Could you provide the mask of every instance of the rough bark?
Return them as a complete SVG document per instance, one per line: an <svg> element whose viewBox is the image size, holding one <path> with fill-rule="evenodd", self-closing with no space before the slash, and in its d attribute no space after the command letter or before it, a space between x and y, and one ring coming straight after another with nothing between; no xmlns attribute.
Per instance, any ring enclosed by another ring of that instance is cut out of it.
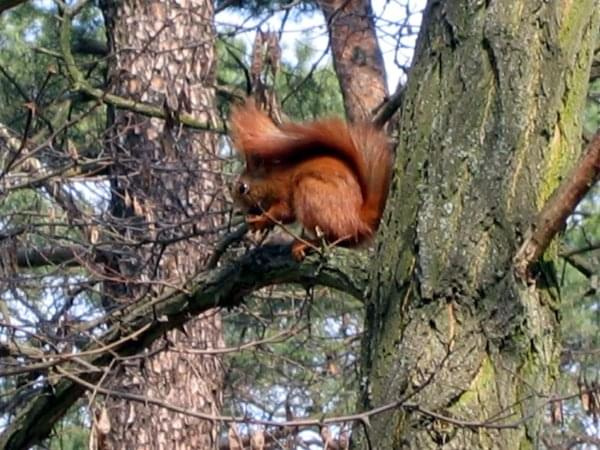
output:
<svg viewBox="0 0 600 450"><path fill-rule="evenodd" d="M324 14L327 24L332 52L334 66L342 91L346 113L349 120L354 121L371 117L376 110L388 96L385 71L382 54L378 44L370 1L366 0L320 0L319 4Z"/></svg>
<svg viewBox="0 0 600 450"><path fill-rule="evenodd" d="M181 127L175 119L163 121L116 109L112 118L113 135L109 148L119 162L112 172L111 213L119 222L118 231L128 240L174 240L169 245L154 244L135 254L125 249L126 255L112 261L109 272L116 281L105 283L106 304L129 303L141 295L159 295L166 285L185 287L202 268L209 255L210 245L204 240L220 223L219 209L216 146L216 133L194 133ZM170 1L131 0L114 2L107 1L104 9L114 63L110 75L114 93L124 97L163 106L168 114L186 112L203 122L215 124L215 69L213 7L211 0ZM222 401L223 370L217 357L194 355L164 349L167 342L169 348L212 348L222 346L222 332L219 312L211 311L186 324L183 330L170 332L150 348L151 357L138 359L119 365L108 385L114 389L155 397L182 407L211 414L219 413ZM104 406L110 412L111 426L108 435L98 437L109 448L197 449L211 447L217 439L218 427L216 423L176 414L159 407L110 398ZM181 236L196 234L200 230L205 238L180 240ZM152 280L152 285L140 287L139 281Z"/></svg>
<svg viewBox="0 0 600 450"><path fill-rule="evenodd" d="M536 277L526 286L514 274L513 259L524 232L580 150L581 116L598 28L598 0L567 2L524 0L510 2L430 1L427 6L403 105L395 179L388 205L372 278L362 359L363 376L362 406L367 409L407 396L419 409L403 408L372 418L369 434L375 448L456 448L536 448L546 401L554 393L559 353L557 295L552 274L552 248L546 254L547 261L540 264ZM423 413L424 409L455 420L445 420ZM366 445L364 435L356 437L356 446Z"/></svg>

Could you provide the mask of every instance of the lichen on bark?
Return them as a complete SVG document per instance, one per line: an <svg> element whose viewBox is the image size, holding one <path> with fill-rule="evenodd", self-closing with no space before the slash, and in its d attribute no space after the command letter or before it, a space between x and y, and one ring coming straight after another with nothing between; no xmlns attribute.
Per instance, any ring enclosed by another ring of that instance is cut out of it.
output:
<svg viewBox="0 0 600 450"><path fill-rule="evenodd" d="M541 284L526 286L514 277L512 262L524 231L580 150L581 116L587 79L598 28L598 0L574 2L517 1L513 2L437 1L428 2L406 91L394 179L380 241L371 285L364 342L362 408L370 408L412 394L411 401L444 416L491 426L461 426L406 409L373 418L371 434L377 437L376 448L535 448L544 400L537 393L551 394L558 360L558 322L552 290ZM497 427L514 422L518 427Z"/></svg>

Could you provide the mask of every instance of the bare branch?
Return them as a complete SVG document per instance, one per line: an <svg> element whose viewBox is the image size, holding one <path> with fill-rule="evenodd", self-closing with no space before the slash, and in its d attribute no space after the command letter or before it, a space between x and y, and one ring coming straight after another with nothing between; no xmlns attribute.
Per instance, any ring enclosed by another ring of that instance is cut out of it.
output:
<svg viewBox="0 0 600 450"><path fill-rule="evenodd" d="M82 257L77 255L77 251L71 247L49 247L45 248L17 249L16 261L17 267L28 268L40 267L50 265L57 265L64 264L68 266L77 266L81 264L79 260Z"/></svg>
<svg viewBox="0 0 600 450"><path fill-rule="evenodd" d="M516 254L514 260L516 271L522 279L526 279L531 264L541 256L553 238L563 227L567 218L575 209L577 205L598 179L600 171L600 130L588 145L584 155L578 164L565 179L550 198L531 226L521 247Z"/></svg>
<svg viewBox="0 0 600 450"><path fill-rule="evenodd" d="M67 70L71 79L73 90L86 94L104 103L112 105L118 108L135 112L150 117L166 119L173 117L180 123L191 128L202 130L224 133L223 127L218 127L198 120L192 115L184 113L174 112L169 112L162 108L147 103L118 96L93 87L86 81L84 75L80 72L78 68L71 50L70 42L71 34L71 21L78 11L78 4L75 7L66 9L63 18L60 31L60 46Z"/></svg>
<svg viewBox="0 0 600 450"><path fill-rule="evenodd" d="M226 267L202 273L196 281L196 289L189 295L173 290L167 295L157 299L149 298L124 311L121 319L100 338L82 350L86 356L78 359L79 366L83 360L91 367L104 367L117 357L134 355L147 348L167 331L181 326L201 313L216 307L232 308L242 303L244 295L265 286L282 283L295 283L308 287L316 284L341 290L361 299L366 282L365 255L358 252L337 248L328 261L323 261L315 255L310 256L300 265L291 259L288 246L259 247ZM25 448L39 442L47 436L56 422L85 393L85 387L73 380L63 379L45 393L31 400L0 436L0 448L13 449ZM93 384L102 375L98 370L80 374L81 379ZM123 339L124 335L131 334L132 330L143 330L135 340ZM95 352L100 347L110 348L110 352ZM64 367L69 370L68 362Z"/></svg>
<svg viewBox="0 0 600 450"><path fill-rule="evenodd" d="M27 0L0 0L0 14L5 11L18 5L19 5Z"/></svg>
<svg viewBox="0 0 600 450"><path fill-rule="evenodd" d="M399 85L397 89L392 96L389 97L386 102L382 104L380 108L374 116L372 120L375 125L380 128L384 126L398 110L401 106L404 98L405 89L405 85Z"/></svg>

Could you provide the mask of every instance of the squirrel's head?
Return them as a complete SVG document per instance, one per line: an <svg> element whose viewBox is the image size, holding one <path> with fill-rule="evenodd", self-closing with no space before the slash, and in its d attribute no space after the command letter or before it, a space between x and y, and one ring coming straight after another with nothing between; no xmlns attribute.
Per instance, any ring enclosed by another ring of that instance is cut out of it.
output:
<svg viewBox="0 0 600 450"><path fill-rule="evenodd" d="M273 201L273 196L270 191L268 183L263 179L249 175L246 172L238 177L233 186L232 193L235 203L239 207L246 213L255 214L259 214L263 211L269 208Z"/></svg>
<svg viewBox="0 0 600 450"><path fill-rule="evenodd" d="M247 178L242 175L236 180L232 189L232 194L236 205L243 209L246 212L250 212L251 208L257 207L256 202L252 197L250 182L251 181L244 178Z"/></svg>

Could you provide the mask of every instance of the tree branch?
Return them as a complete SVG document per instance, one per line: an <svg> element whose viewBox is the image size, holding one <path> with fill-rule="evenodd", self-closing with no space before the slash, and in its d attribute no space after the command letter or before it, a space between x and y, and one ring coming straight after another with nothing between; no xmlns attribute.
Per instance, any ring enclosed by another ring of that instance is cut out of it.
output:
<svg viewBox="0 0 600 450"><path fill-rule="evenodd" d="M523 244L515 255L514 262L517 274L523 279L527 279L529 270L532 263L538 260L550 243L553 238L563 227L567 218L574 210L584 196L598 180L600 173L600 131L598 131L587 147L584 155L578 164L558 187L534 221L525 237Z"/></svg>
<svg viewBox="0 0 600 450"><path fill-rule="evenodd" d="M167 111L163 108L155 106L151 104L118 96L93 87L87 81L78 68L71 50L71 20L77 14L79 5L75 5L74 7L65 9L60 30L60 46L66 68L72 83L72 88L74 91L86 94L104 103L112 105L120 109L127 110L151 117L166 119L172 115L178 122L191 128L196 129L224 133L224 129L197 119L192 115L175 111L171 112Z"/></svg>
<svg viewBox="0 0 600 450"><path fill-rule="evenodd" d="M399 85L397 89L392 96L389 97L386 102L383 103L381 107L376 113L373 118L372 121L377 128L382 128L398 110L401 106L404 98L405 90L405 85Z"/></svg>
<svg viewBox="0 0 600 450"><path fill-rule="evenodd" d="M244 295L266 286L281 283L296 283L306 287L318 285L339 289L360 299L367 281L364 268L367 264L364 253L343 249L336 249L325 262L316 255L309 256L301 265L290 259L290 250L288 246L271 246L256 249L227 266L202 273L196 281L195 288L190 295L174 291L159 299L149 298L123 311L123 317L99 338L82 350L83 357L78 357L78 362L56 360L66 369L76 368L80 371L82 361L91 367L102 368L118 357L135 355L147 348L167 331L181 326L201 313L216 307L233 307L242 303ZM27 448L47 437L55 424L64 414L84 393L85 388L72 380L63 378L58 382L47 386L43 395L38 395L25 405L0 436L0 448L11 449ZM89 383L97 382L103 371L89 371L78 375ZM143 330L133 339L122 339L136 330ZM99 348L110 346L110 351L94 352Z"/></svg>
<svg viewBox="0 0 600 450"><path fill-rule="evenodd" d="M20 4L25 2L27 0L0 0L0 14L4 11L12 8Z"/></svg>
<svg viewBox="0 0 600 450"><path fill-rule="evenodd" d="M16 255L16 263L18 267L25 268L33 268L51 265L79 266L81 258L85 251L80 252L82 255L78 257L78 253L73 247L62 247L53 247L18 249Z"/></svg>

